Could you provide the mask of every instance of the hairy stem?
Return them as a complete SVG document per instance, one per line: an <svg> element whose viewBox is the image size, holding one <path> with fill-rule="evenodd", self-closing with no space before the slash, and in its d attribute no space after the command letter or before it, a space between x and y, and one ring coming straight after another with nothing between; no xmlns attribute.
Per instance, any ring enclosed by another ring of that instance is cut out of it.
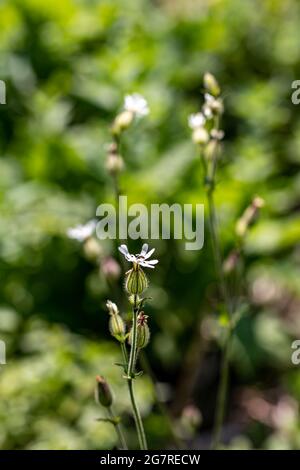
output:
<svg viewBox="0 0 300 470"><path fill-rule="evenodd" d="M129 358L127 373L127 380L134 418L136 426L140 448L142 450L147 450L147 443L143 425L140 413L136 402L133 383L134 377L134 372L137 354L137 319L139 308L137 304L137 295L135 295L134 298L133 314L132 325L132 341Z"/></svg>
<svg viewBox="0 0 300 470"><path fill-rule="evenodd" d="M110 419L111 419L114 426L120 442L121 449L124 450L128 450L128 447L126 441L121 424L116 421L116 418L111 407L108 408L108 412Z"/></svg>

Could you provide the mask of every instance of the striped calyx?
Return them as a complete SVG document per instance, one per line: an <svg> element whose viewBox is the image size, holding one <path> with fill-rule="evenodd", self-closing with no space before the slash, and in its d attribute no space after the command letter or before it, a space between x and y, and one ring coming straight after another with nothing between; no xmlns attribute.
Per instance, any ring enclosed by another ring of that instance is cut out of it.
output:
<svg viewBox="0 0 300 470"><path fill-rule="evenodd" d="M109 330L112 336L113 336L119 341L124 341L125 339L126 326L122 318L119 313L119 310L116 304L109 300L108 300L106 304L110 316L109 323Z"/></svg>
<svg viewBox="0 0 300 470"><path fill-rule="evenodd" d="M141 267L137 264L131 269L131 270L127 272L125 282L125 288L128 293L133 295L137 295L142 294L142 293L148 286L148 281L146 276L144 272Z"/></svg>
<svg viewBox="0 0 300 470"><path fill-rule="evenodd" d="M114 314L110 316L109 323L109 330L112 336L117 337L121 337L125 335L125 324L123 320L120 315L116 314Z"/></svg>
<svg viewBox="0 0 300 470"><path fill-rule="evenodd" d="M147 323L148 316L143 313L145 312L141 311L138 316L137 321L137 348L140 349L144 348L148 345L150 338L150 332L149 327ZM131 329L129 336L128 341L131 346L132 344L132 339L133 333Z"/></svg>

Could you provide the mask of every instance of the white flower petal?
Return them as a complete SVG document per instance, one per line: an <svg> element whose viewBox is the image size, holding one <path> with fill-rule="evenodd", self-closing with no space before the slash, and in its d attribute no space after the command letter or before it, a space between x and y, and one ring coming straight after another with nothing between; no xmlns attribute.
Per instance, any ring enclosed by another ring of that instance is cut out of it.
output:
<svg viewBox="0 0 300 470"><path fill-rule="evenodd" d="M125 256L127 256L129 253L127 245L123 244L122 245L118 247L118 250Z"/></svg>
<svg viewBox="0 0 300 470"><path fill-rule="evenodd" d="M212 94L206 93L204 95L205 100L207 103L208 104L212 104L215 100L214 96L210 95Z"/></svg>
<svg viewBox="0 0 300 470"><path fill-rule="evenodd" d="M134 93L134 94L125 96L124 105L124 109L133 113L138 117L142 117L148 114L149 114L149 109L148 104L144 97L138 93Z"/></svg>
<svg viewBox="0 0 300 470"><path fill-rule="evenodd" d="M67 230L67 236L72 239L82 242L84 241L92 235L95 229L97 221L95 220L91 220L84 225L80 224L75 227L71 228Z"/></svg>
<svg viewBox="0 0 300 470"><path fill-rule="evenodd" d="M158 263L159 261L155 259L153 260L147 261L148 264L153 264L154 265Z"/></svg>
<svg viewBox="0 0 300 470"><path fill-rule="evenodd" d="M190 128L194 130L205 125L205 117L200 111L199 113L189 115L188 122Z"/></svg>
<svg viewBox="0 0 300 470"><path fill-rule="evenodd" d="M155 249L154 247L153 249L152 249L147 253L145 254L144 258L147 259L154 253Z"/></svg>
<svg viewBox="0 0 300 470"><path fill-rule="evenodd" d="M139 263L141 266L154 269L154 266L150 265L149 262L145 261L140 261Z"/></svg>
<svg viewBox="0 0 300 470"><path fill-rule="evenodd" d="M142 249L140 253L141 256L145 256L146 259L146 254L148 250L148 244L144 243L146 244L143 244Z"/></svg>

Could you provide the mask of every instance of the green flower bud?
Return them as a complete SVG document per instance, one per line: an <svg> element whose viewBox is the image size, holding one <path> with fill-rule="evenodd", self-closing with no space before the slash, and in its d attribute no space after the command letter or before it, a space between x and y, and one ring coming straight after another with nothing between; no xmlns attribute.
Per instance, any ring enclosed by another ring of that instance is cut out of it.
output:
<svg viewBox="0 0 300 470"><path fill-rule="evenodd" d="M120 341L124 340L124 336L126 331L126 327L124 322L122 318L119 314L119 311L117 305L109 300L108 300L106 304L107 307L110 315L109 324L109 330L112 336L119 340Z"/></svg>
<svg viewBox="0 0 300 470"><path fill-rule="evenodd" d="M126 331L124 322L120 315L111 315L109 321L109 330L112 336L117 337L121 337L125 335L125 331Z"/></svg>
<svg viewBox="0 0 300 470"><path fill-rule="evenodd" d="M204 84L204 86L209 93L214 96L218 96L219 95L221 90L220 89L219 85L216 79L211 73L208 72L204 74L204 80L203 78Z"/></svg>
<svg viewBox="0 0 300 470"><path fill-rule="evenodd" d="M120 113L115 119L114 124L113 122L112 132L116 135L118 135L125 130L130 126L134 118L134 116L133 112L125 110Z"/></svg>
<svg viewBox="0 0 300 470"><path fill-rule="evenodd" d="M108 384L105 379L101 376L97 376L96 379L95 398L96 402L100 404L105 407L110 407L112 404L113 400L111 391Z"/></svg>
<svg viewBox="0 0 300 470"><path fill-rule="evenodd" d="M137 348L140 349L145 348L149 342L150 338L150 332L149 327L147 323L148 316L143 313L145 312L141 311L138 316L137 321ZM132 339L133 333L131 328L128 339L129 344L132 345Z"/></svg>
<svg viewBox="0 0 300 470"><path fill-rule="evenodd" d="M138 266L131 269L131 270L127 272L125 282L125 288L129 294L136 295L138 295L142 293L148 286L148 281L146 276L144 272L140 266Z"/></svg>
<svg viewBox="0 0 300 470"><path fill-rule="evenodd" d="M137 296L133 295L130 295L128 299L131 305L134 306L134 305L139 306L139 305L142 301L144 299L140 298L137 294Z"/></svg>

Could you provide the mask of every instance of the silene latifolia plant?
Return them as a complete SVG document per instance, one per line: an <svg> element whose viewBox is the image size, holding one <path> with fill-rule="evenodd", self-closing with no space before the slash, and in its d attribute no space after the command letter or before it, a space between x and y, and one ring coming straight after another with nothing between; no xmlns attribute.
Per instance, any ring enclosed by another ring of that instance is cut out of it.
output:
<svg viewBox="0 0 300 470"><path fill-rule="evenodd" d="M242 310L242 275L244 242L250 226L255 220L264 202L260 197L256 196L237 221L235 235L235 245L224 262L215 204L216 176L221 153L221 142L224 136L220 123L224 108L219 85L212 74L206 73L204 77L204 101L201 111L189 116L188 123L192 131L192 140L196 144L203 169L204 185L206 192L211 243L220 297L220 311L223 317L224 335L222 344L223 352L215 413L215 419L212 442L212 448L219 446L226 405L231 340ZM150 339L150 333L147 316L144 311L146 301L145 292L148 287L148 280L143 268L154 269L159 260L151 259L155 248L149 249L148 244L143 245L140 254L131 254L125 245L116 240L116 249L132 266L124 275L123 283L131 310L130 325L126 324L116 303L108 299L106 304L109 315L109 331L119 344L122 355L122 363L117 364L123 369L123 377L127 381L130 401L140 448L147 449L147 442L142 420L135 396L134 383L143 371L137 371L137 363L140 351L147 346ZM112 178L117 210L120 192L120 173L124 170L125 164L121 151L122 134L138 119L146 116L149 112L147 101L137 93L125 97L123 109L116 117L111 128L112 143L108 147L106 162L106 167ZM111 284L118 281L122 271L120 264L113 256L105 256L100 243L94 235L97 221L91 220L85 224L69 229L67 233L69 237L82 243L85 256L97 265L111 287L116 287ZM109 422L114 426L122 449L127 449L126 441L119 417L115 416L113 409L113 395L105 379L99 375L96 379L96 401L107 410L107 416L98 420ZM162 409L174 440L178 444L178 439L173 425L166 412ZM235 275L234 289L229 281Z"/></svg>
<svg viewBox="0 0 300 470"><path fill-rule="evenodd" d="M220 379L215 412L215 418L212 441L212 448L217 448L220 443L221 433L225 412L229 370L230 346L235 326L241 315L242 308L241 303L242 272L241 272L244 241L250 226L256 218L259 210L264 204L263 200L256 196L237 222L236 227L235 247L224 262L223 257L215 204L215 194L217 170L221 155L221 142L224 136L224 131L219 127L224 108L220 87L214 76L208 72L204 76L204 102L200 112L190 115L188 121L189 126L192 130L192 140L196 144L203 169L204 185L206 193L210 234L213 255L221 302L220 309L223 319L223 325L225 329L223 341L223 354L221 366ZM232 289L229 281L234 272L237 279L234 290Z"/></svg>
<svg viewBox="0 0 300 470"><path fill-rule="evenodd" d="M127 381L130 400L138 437L140 449L147 449L147 442L140 412L137 404L134 387L134 382L143 372L137 370L137 364L139 352L146 347L150 339L150 332L148 324L148 316L144 311L144 306L147 299L143 296L148 286L148 280L143 268L153 269L159 260L150 259L155 250L153 247L150 251L147 244L143 244L140 254L130 254L126 245L119 243L118 250L127 262L131 263L131 268L124 274L124 286L132 312L131 322L128 329L116 303L108 300L106 304L109 315L109 330L112 336L117 340L120 345L123 362L118 364L123 370L123 377ZM106 163L106 167L112 178L115 194L115 202L117 207L120 192L119 175L124 170L125 164L120 149L122 135L131 125L135 120L145 116L149 113L149 108L146 100L140 95L135 93L125 97L123 110L117 115L111 128L112 142L108 148ZM95 262L110 281L117 281L121 271L121 267L113 257L104 257L100 243L95 237L96 221L92 220L83 225L79 225L66 231L69 238L77 240L83 244L83 250L87 258ZM98 421L109 422L114 425L119 441L120 446L123 450L128 448L120 420L113 412L113 395L105 378L99 375L96 379L95 397L97 403L107 410L107 417L98 419Z"/></svg>
<svg viewBox="0 0 300 470"><path fill-rule="evenodd" d="M129 253L127 246L123 244L118 248L127 261L131 263L132 267L126 272L124 285L132 311L131 325L128 330L116 304L109 299L106 304L109 314L109 330L112 336L119 342L122 353L123 362L119 364L123 370L123 377L127 381L131 405L137 432L140 449L147 450L147 441L140 412L136 400L134 388L134 380L143 373L137 370L137 361L140 350L146 347L150 339L150 332L148 324L148 317L143 310L146 299L143 295L148 286L148 280L143 268L148 268L153 269L158 262L158 260L150 258L154 252L154 248L148 251L148 245L144 244L140 253L135 255ZM111 399L101 401L99 396L99 402L104 406L108 407L110 415L108 419L115 426L120 442L122 449L127 448L122 429L119 422L119 418L115 417L110 408L112 403ZM103 396L104 393L102 381L100 389ZM105 384L107 398L109 395L108 391L108 386ZM97 377L97 388L99 391L99 380Z"/></svg>

